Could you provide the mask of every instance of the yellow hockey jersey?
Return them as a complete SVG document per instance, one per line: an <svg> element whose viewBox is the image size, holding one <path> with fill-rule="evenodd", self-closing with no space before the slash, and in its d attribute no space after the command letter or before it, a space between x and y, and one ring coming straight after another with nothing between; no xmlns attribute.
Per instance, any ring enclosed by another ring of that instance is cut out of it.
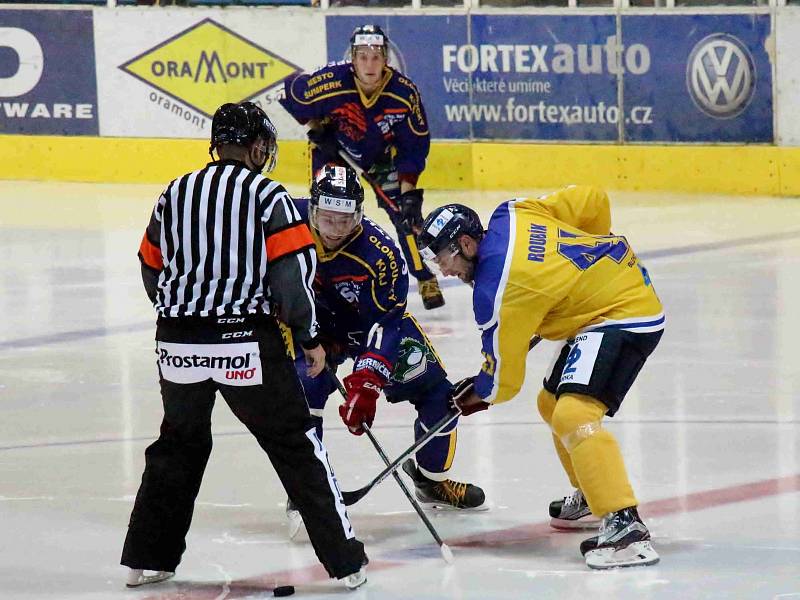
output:
<svg viewBox="0 0 800 600"><path fill-rule="evenodd" d="M648 275L624 237L610 234L610 208L607 195L600 189L588 186L571 186L537 199L514 199L501 204L492 214L485 237L479 245L474 277L473 309L482 337L484 361L475 389L482 398L497 403L513 399L523 384L529 343L534 334L552 340L567 340L584 331L612 328L641 333L658 331L664 328L663 309Z"/></svg>

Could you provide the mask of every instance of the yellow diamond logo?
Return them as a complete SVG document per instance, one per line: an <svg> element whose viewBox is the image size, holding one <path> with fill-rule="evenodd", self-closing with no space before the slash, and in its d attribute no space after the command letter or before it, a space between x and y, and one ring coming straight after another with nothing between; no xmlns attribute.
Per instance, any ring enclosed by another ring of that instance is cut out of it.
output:
<svg viewBox="0 0 800 600"><path fill-rule="evenodd" d="M220 105L227 102L240 102L252 97L280 83L288 76L300 70L297 66L281 58L240 35L209 19L205 19L120 66L122 70L180 101L210 118Z"/></svg>

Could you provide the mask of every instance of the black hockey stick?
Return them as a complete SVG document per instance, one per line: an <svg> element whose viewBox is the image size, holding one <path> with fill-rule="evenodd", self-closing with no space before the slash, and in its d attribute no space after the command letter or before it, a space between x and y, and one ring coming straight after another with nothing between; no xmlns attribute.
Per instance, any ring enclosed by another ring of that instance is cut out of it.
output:
<svg viewBox="0 0 800 600"><path fill-rule="evenodd" d="M365 486L356 490L342 492L345 505L349 506L354 504L362 498L374 487L399 468L406 459L415 453L446 427L462 413L457 410L451 412L446 415L438 422L431 427L426 433L375 477L372 481ZM535 347L543 339L537 335L531 339L528 347L529 351Z"/></svg>
<svg viewBox="0 0 800 600"><path fill-rule="evenodd" d="M354 491L346 491L342 492L344 503L348 506L355 504L375 486L385 479L389 474L393 474L402 488L407 491L402 481L396 471L408 457L424 446L433 437L442 430L459 415L461 411L449 413L438 422L398 458L390 464L367 426L365 430L386 464L386 468L366 486ZM341 395L346 399L347 393L341 382L332 371L328 369L330 374L333 378ZM412 503L418 508L416 501L407 494ZM434 536L441 545L441 539L434 532ZM428 521L419 510L420 515Z"/></svg>
<svg viewBox="0 0 800 600"><path fill-rule="evenodd" d="M349 506L354 504L362 498L373 488L397 470L403 463L408 458L415 453L446 427L462 413L459 411L449 413L432 427L420 438L382 471L369 483L365 486L353 491L344 491L342 494L345 505Z"/></svg>
<svg viewBox="0 0 800 600"><path fill-rule="evenodd" d="M397 472L393 470L392 474L397 483L439 546L443 559L449 564L453 564L453 555L451 550L443 541L426 515L416 499L411 493ZM382 447L367 424L363 423L362 425L368 437L385 465L389 466L390 462ZM346 391L341 382L333 372L328 370L335 381L338 389L345 401L347 397Z"/></svg>
<svg viewBox="0 0 800 600"><path fill-rule="evenodd" d="M360 167L349 153L344 148L339 148L339 155L349 166L371 186L375 194L395 213L400 213L400 209L396 203L386 194L375 179Z"/></svg>
<svg viewBox="0 0 800 600"><path fill-rule="evenodd" d="M452 552L447 544L445 544L426 515L416 499L411 493L397 472L393 470L392 475L418 515L438 545L443 558L448 564L452 564L454 560ZM388 466L390 462L384 451L372 432L368 425L364 422L363 427L367 435L384 463Z"/></svg>

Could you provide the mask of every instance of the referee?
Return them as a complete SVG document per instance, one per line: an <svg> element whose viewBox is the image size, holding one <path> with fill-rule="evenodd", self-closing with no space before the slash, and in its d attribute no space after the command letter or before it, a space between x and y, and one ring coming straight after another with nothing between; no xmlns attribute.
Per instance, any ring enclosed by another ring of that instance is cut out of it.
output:
<svg viewBox="0 0 800 600"><path fill-rule="evenodd" d="M216 150L220 159L172 181L157 202L139 250L144 286L157 311L156 350L164 412L159 438L145 452L146 465L128 527L121 563L129 568L127 585L133 587L170 578L180 561L201 481L212 448L211 415L217 391L265 450L293 503L299 508L317 556L331 577L342 579L349 588L366 582L364 545L355 538L324 447L315 432L303 392L276 319L280 319L304 350L309 374L315 377L324 367L325 353L316 338L317 327L312 286L316 268L316 255L310 234L285 187L260 174L273 169L277 156L276 131L266 114L253 103L224 104L213 115L210 154Z"/></svg>

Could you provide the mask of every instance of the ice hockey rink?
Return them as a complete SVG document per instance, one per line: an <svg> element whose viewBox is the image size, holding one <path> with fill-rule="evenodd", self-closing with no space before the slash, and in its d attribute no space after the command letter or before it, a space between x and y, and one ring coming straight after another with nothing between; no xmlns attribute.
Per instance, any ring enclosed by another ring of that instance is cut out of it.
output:
<svg viewBox="0 0 800 600"><path fill-rule="evenodd" d="M353 593L325 576L306 537L289 543L284 515L285 495L264 453L219 399L214 415L214 447L197 504L183 560L173 581L127 591L119 556L147 445L155 439L162 414L153 349L154 317L141 285L136 250L160 186L137 186L0 182L0 249L3 255L0 321L0 599L182 599L269 598L275 585L295 585L297 598L412 599L630 599L717 598L800 599L800 200L792 198L681 196L659 193L611 193L614 233L624 234L647 265L667 313L666 334L615 418L606 421L620 441L630 475L662 561L657 566L598 572L587 569L577 547L588 533L560 533L548 528L547 503L571 491L536 408L535 395L555 346L544 342L529 355L527 384L515 400L462 420L453 478L482 485L493 508L483 513L428 513L456 557L450 567L393 480L388 478L348 512L370 558L367 585ZM453 380L475 373L480 363L478 334L471 315L470 288L450 280L444 309L423 312L415 290L408 304L430 334ZM333 396L326 410L326 442L340 487L347 490L364 486L383 466L366 437L352 437L340 423ZM413 408L380 402L374 432L392 457L412 443ZM485 215L511 193L429 192L426 209L450 200L468 203ZM367 212L383 224L386 220L369 199Z"/></svg>

